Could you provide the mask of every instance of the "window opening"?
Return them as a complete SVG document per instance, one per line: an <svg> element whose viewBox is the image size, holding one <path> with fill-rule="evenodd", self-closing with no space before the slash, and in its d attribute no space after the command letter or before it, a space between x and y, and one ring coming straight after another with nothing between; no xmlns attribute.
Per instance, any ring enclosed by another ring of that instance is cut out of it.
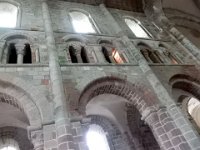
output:
<svg viewBox="0 0 200 150"><path fill-rule="evenodd" d="M30 44L25 44L25 53L23 61L23 63L28 64L32 63L32 55L31 51Z"/></svg>
<svg viewBox="0 0 200 150"><path fill-rule="evenodd" d="M12 28L16 27L17 21L18 9L15 5L8 3L4 2L0 2L0 27L3 27Z"/></svg>
<svg viewBox="0 0 200 150"><path fill-rule="evenodd" d="M112 52L112 56L116 63L120 64L124 63L124 62L119 53L116 49L113 49Z"/></svg>
<svg viewBox="0 0 200 150"><path fill-rule="evenodd" d="M70 46L69 48L69 52L72 64L73 63L78 63L77 54L76 56L76 51L73 46Z"/></svg>
<svg viewBox="0 0 200 150"><path fill-rule="evenodd" d="M8 57L9 55L8 59L8 63L11 64L16 64L17 62L17 54L16 50L15 45L13 42L11 45L10 43L8 50L9 48L8 53Z"/></svg>
<svg viewBox="0 0 200 150"><path fill-rule="evenodd" d="M102 47L102 52L106 61L109 63L112 63L110 59L108 50L104 47Z"/></svg>
<svg viewBox="0 0 200 150"><path fill-rule="evenodd" d="M102 128L98 125L92 124L94 125L90 125L89 129L86 135L86 140L89 150L110 150L110 149L106 135L106 134Z"/></svg>
<svg viewBox="0 0 200 150"><path fill-rule="evenodd" d="M143 38L150 38L150 37L143 28L140 24L140 22L135 20L126 18L125 21L128 26L132 31L136 37Z"/></svg>
<svg viewBox="0 0 200 150"><path fill-rule="evenodd" d="M81 54L82 62L85 63L89 63L87 55L87 53L84 47L82 47L81 50Z"/></svg>
<svg viewBox="0 0 200 150"><path fill-rule="evenodd" d="M91 19L85 14L81 12L75 11L71 12L70 11L70 16L72 21L73 29L74 27L75 32L80 33L96 33L96 32L92 23L91 24Z"/></svg>

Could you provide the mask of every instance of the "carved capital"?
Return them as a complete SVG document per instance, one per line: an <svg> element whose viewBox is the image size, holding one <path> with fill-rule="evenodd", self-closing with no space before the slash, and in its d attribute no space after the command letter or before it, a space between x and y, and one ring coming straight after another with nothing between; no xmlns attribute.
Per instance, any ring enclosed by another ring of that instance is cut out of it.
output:
<svg viewBox="0 0 200 150"><path fill-rule="evenodd" d="M16 43L15 46L17 53L17 54L21 54L24 55L25 51L25 44L23 43Z"/></svg>
<svg viewBox="0 0 200 150"><path fill-rule="evenodd" d="M69 48L71 46L78 51L81 51L81 48L84 47L83 43L76 41L71 41L73 42L68 42L67 44L67 48Z"/></svg>
<svg viewBox="0 0 200 150"><path fill-rule="evenodd" d="M31 134L31 140L34 146L34 149L43 148L44 143L43 138L43 131L42 130L38 130L36 131L32 131Z"/></svg>

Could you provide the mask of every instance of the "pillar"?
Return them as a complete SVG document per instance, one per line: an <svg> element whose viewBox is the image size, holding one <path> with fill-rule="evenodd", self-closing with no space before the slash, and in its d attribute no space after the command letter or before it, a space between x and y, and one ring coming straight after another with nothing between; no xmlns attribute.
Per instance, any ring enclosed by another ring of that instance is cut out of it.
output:
<svg viewBox="0 0 200 150"><path fill-rule="evenodd" d="M46 0L42 0L42 9L44 26L46 37L46 44L48 49L49 59L50 79L51 79L52 91L54 96L53 100L55 104L54 108L55 112L55 121L58 149L58 150L69 149L72 144L72 137L70 128L69 111L64 90L61 72L58 56L56 49L51 20L48 5Z"/></svg>
<svg viewBox="0 0 200 150"><path fill-rule="evenodd" d="M6 42L7 41L3 40L1 41L0 42L0 62L2 62L3 52Z"/></svg>
<svg viewBox="0 0 200 150"><path fill-rule="evenodd" d="M76 52L76 58L77 56L78 63L83 63L81 55L81 52L82 46L77 43L78 44L74 44L73 47L76 51L75 54Z"/></svg>
<svg viewBox="0 0 200 150"><path fill-rule="evenodd" d="M117 33L119 33L124 44L127 48L131 54L132 57L136 58L137 61L140 68L146 77L153 89L157 97L162 104L167 107L172 118L178 121L175 121L176 124L179 128L180 123L180 119L184 125L189 124L183 115L178 116L180 117L179 120L176 118L173 111L170 111L170 106L175 105L175 103L173 99L165 88L154 73L143 56L140 52L135 46L129 38L124 34L118 24L118 28L119 29L116 28ZM184 127L180 127L180 130L185 137L188 131L193 132L194 132L194 141L186 141L189 143L190 147L188 150L193 148L196 146L200 148L200 139L191 126L190 125L186 131ZM106 8L104 5L101 5L100 7L105 16L114 24L116 25L117 23L111 14ZM179 112L181 111L176 107Z"/></svg>
<svg viewBox="0 0 200 150"><path fill-rule="evenodd" d="M16 43L15 45L17 56L17 64L23 64L23 62L25 51L25 44L23 43Z"/></svg>
<svg viewBox="0 0 200 150"><path fill-rule="evenodd" d="M191 149L185 139L180 130L176 127L175 123L171 117L168 113L166 108L164 107L160 107L156 108L147 108L146 112L143 115L142 113L142 118L148 125L151 129L153 134L156 139L162 150L167 150L171 149L176 150L183 150L187 149L187 150Z"/></svg>
<svg viewBox="0 0 200 150"><path fill-rule="evenodd" d="M36 63L40 63L40 59L39 48L36 48L35 53L35 59Z"/></svg>

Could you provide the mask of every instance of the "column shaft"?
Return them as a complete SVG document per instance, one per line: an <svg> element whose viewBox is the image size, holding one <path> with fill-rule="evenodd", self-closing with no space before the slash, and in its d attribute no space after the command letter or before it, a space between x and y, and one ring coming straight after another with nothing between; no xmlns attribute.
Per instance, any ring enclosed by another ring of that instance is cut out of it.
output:
<svg viewBox="0 0 200 150"><path fill-rule="evenodd" d="M71 128L70 124L68 107L64 90L61 72L61 69L59 63L58 55L56 49L55 41L53 33L53 31L51 23L50 15L47 3L45 0L43 0L42 5L43 17L45 30L46 36L46 42L48 50L49 56L49 61L50 77L52 86L52 90L54 97L55 109L54 107L55 113L55 124L57 139L57 146L58 150L69 149L74 149L70 146L73 144L73 138L71 132Z"/></svg>
<svg viewBox="0 0 200 150"><path fill-rule="evenodd" d="M62 79L61 71L60 67L57 53L55 43L54 34L53 36L53 31L51 23L50 15L47 3L48 2L44 1L42 3L42 8L44 24L45 31L46 37L46 42L48 50L49 56L49 60L50 76L52 85L52 89L54 97L55 107L56 113L55 111L56 119L57 121L68 118L69 114L68 116L66 101L66 98L64 93L64 89Z"/></svg>
<svg viewBox="0 0 200 150"><path fill-rule="evenodd" d="M17 64L23 64L23 60L24 56L22 53L18 53L17 56Z"/></svg>

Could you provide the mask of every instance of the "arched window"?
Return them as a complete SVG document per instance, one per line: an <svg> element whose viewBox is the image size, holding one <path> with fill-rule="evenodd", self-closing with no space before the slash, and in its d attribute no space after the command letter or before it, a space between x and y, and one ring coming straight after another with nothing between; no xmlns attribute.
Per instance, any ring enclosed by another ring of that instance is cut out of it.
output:
<svg viewBox="0 0 200 150"><path fill-rule="evenodd" d="M181 63L176 56L169 51L163 44L159 44L159 48L163 51L164 56L166 57L167 63L177 64Z"/></svg>
<svg viewBox="0 0 200 150"><path fill-rule="evenodd" d="M161 63L163 62L159 55L159 52L155 50L153 50L148 46L146 44L140 43L136 46L139 48L139 49L141 53L147 61L149 63Z"/></svg>
<svg viewBox="0 0 200 150"><path fill-rule="evenodd" d="M5 2L0 2L0 27L12 28L16 27L17 21L18 11L18 7L12 4Z"/></svg>
<svg viewBox="0 0 200 150"><path fill-rule="evenodd" d="M187 104L187 110L191 118L191 119L189 120L194 121L195 125L199 128L200 128L200 115L199 117L200 109L200 104L199 100L195 99L197 98L191 97L193 98L190 98Z"/></svg>
<svg viewBox="0 0 200 150"><path fill-rule="evenodd" d="M90 18L91 17L81 12L77 11L73 11L69 13L69 14L71 18L72 24L75 31L75 32L80 33L96 33L96 31L92 22Z"/></svg>
<svg viewBox="0 0 200 150"><path fill-rule="evenodd" d="M8 48L8 58L7 62L10 64L23 64L21 63L27 64L31 64L32 62L32 54L30 46L30 44L21 44L20 49L19 48L17 45L16 47L17 43L11 43Z"/></svg>
<svg viewBox="0 0 200 150"><path fill-rule="evenodd" d="M98 126L100 125L93 124L89 126L89 129L86 135L86 139L87 145L89 149L90 150L110 150L110 149L107 139L106 134L102 128L103 127Z"/></svg>
<svg viewBox="0 0 200 150"><path fill-rule="evenodd" d="M143 27L139 21L132 19L126 18L125 21L128 26L132 31L136 37L141 38L150 38L150 36L147 32L145 28Z"/></svg>

